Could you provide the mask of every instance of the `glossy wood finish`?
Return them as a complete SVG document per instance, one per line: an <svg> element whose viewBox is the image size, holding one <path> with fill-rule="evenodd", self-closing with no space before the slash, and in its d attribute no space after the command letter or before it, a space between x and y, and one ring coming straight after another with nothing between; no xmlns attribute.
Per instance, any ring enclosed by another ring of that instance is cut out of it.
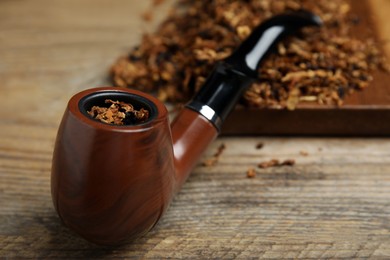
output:
<svg viewBox="0 0 390 260"><path fill-rule="evenodd" d="M65 224L88 240L101 244L109 244L116 243L130 237L136 237L143 234L153 227L167 207L172 197L175 174L171 136L166 109L162 103L150 96L134 90L121 90L117 88L105 88L84 91L76 95L70 100L58 133L53 159L52 176L52 195L57 212ZM79 107L80 99L92 93L104 93L112 90L132 93L146 98L155 102L158 112L157 117L151 121L140 125L130 126L117 126L105 124L91 119L80 112Z"/></svg>
<svg viewBox="0 0 390 260"><path fill-rule="evenodd" d="M218 133L215 127L206 119L198 113L186 108L184 108L177 116L172 123L172 134L174 151L175 161L175 165L177 172L177 181L175 190L178 191L187 178L202 154L213 140L217 137Z"/></svg>
<svg viewBox="0 0 390 260"><path fill-rule="evenodd" d="M202 116L192 110L184 109L172 123L172 139L168 121L167 111L163 104L152 96L133 90L107 87L87 90L72 97L65 112L58 134L53 157L52 176L52 196L55 207L60 217L65 224L88 240L100 244L115 244L129 238L135 238L149 231L158 221L168 206L175 192L179 190L201 155L218 134L214 126ZM102 95L106 98L113 99L112 95L119 92L137 95L155 103L157 115L151 114L151 120L140 125L122 126L108 125L92 119L81 112L80 105L89 95Z"/></svg>

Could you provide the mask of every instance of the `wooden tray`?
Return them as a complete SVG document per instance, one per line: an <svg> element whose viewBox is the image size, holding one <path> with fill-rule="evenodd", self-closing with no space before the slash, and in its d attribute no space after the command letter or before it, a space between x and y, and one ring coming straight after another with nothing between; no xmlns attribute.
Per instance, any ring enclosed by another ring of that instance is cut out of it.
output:
<svg viewBox="0 0 390 260"><path fill-rule="evenodd" d="M364 91L354 93L345 100L345 104L341 107L312 104L300 104L295 111L290 111L283 109L250 109L241 107L237 107L226 121L222 130L222 134L229 135L329 135L368 136L390 136L390 74L380 71L373 72L374 79ZM360 24L354 28L354 34L358 37L362 39L375 37L380 42L384 42L380 40L390 35L386 35L390 21L386 16L390 11L390 2L382 0L363 0L359 1L352 1L352 12L360 17ZM385 53L384 46L377 46Z"/></svg>

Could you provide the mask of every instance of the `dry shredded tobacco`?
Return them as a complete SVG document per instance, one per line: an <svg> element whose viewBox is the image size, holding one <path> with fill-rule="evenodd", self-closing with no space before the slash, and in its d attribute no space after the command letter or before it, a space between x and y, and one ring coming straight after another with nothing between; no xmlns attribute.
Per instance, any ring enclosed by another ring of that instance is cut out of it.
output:
<svg viewBox="0 0 390 260"><path fill-rule="evenodd" d="M256 144L256 149L262 149L264 147L264 143L260 142Z"/></svg>
<svg viewBox="0 0 390 260"><path fill-rule="evenodd" d="M323 28L306 28L296 36L287 38L284 42L279 44L276 53L264 62L259 71L258 79L243 96L241 103L250 107L268 107L293 109L301 102L314 102L320 104L333 104L342 105L344 98L356 90L361 90L367 87L372 79L371 72L378 69L389 70L373 39L360 40L352 36L352 28L359 23L359 18L350 13L350 0L242 0L238 1L228 0L196 1L181 0L155 33L144 35L142 42L125 57L120 58L112 67L111 74L115 85L124 87L131 86L146 91L157 91L160 100L179 102L187 101L201 87L216 61L224 59L248 36L254 27L271 16L287 11L302 9L310 10L319 15L324 22Z"/></svg>
<svg viewBox="0 0 390 260"><path fill-rule="evenodd" d="M214 166L218 161L223 152L226 148L226 146L223 142L218 148L216 152L213 155L213 156L207 159L203 162L203 166L210 167L210 166Z"/></svg>
<svg viewBox="0 0 390 260"><path fill-rule="evenodd" d="M249 168L247 172L247 178L255 178L256 176L256 172L254 168Z"/></svg>
<svg viewBox="0 0 390 260"><path fill-rule="evenodd" d="M295 165L295 160L293 159L289 159L282 161L280 165L281 166L291 166Z"/></svg>
<svg viewBox="0 0 390 260"><path fill-rule="evenodd" d="M281 162L277 159L273 159L269 161L265 161L258 164L258 167L261 168L265 169L266 168L282 166L291 166L295 165L295 160L291 159L287 159Z"/></svg>
<svg viewBox="0 0 390 260"><path fill-rule="evenodd" d="M307 156L310 154L306 151L302 150L298 153L301 153L299 154L303 156Z"/></svg>
<svg viewBox="0 0 390 260"><path fill-rule="evenodd" d="M110 99L106 99L104 103L111 105L108 107L93 106L88 113L91 117L100 121L108 124L121 125L128 125L140 123L145 122L149 117L149 111L143 108L139 110L134 109L132 105L127 103L118 101L114 101Z"/></svg>

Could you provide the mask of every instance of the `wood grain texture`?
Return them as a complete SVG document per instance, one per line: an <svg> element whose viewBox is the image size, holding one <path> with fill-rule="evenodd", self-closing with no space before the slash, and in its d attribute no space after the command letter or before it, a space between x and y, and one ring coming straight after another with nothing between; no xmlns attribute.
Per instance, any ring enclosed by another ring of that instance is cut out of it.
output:
<svg viewBox="0 0 390 260"><path fill-rule="evenodd" d="M89 89L75 95L70 100L60 126L53 155L51 182L53 202L60 218L67 226L89 241L103 245L117 245L130 238L136 238L146 233L155 225L166 210L173 197L176 173L175 169L172 140L169 125L168 112L164 104L155 98L141 91L111 87ZM102 105L106 99L117 100L131 104L135 107L137 101L139 106L149 110L150 119L140 124L119 126L107 124L88 118L87 112L95 105Z"/></svg>
<svg viewBox="0 0 390 260"><path fill-rule="evenodd" d="M235 138L219 138L208 150L204 158L211 156L222 142L227 146L217 165L209 168L198 165L156 228L142 238L122 247L101 248L86 242L64 227L55 213L50 194L50 170L55 137L63 111L70 96L79 90L106 84L105 77L107 69L114 59L138 41L142 31L154 27L144 23L138 16L150 6L148 1L71 0L67 1L51 0L0 1L0 93L1 99L0 119L0 257L17 258L63 258L67 259L86 258L92 259L99 258L241 258L376 258L389 259L390 253L390 139L364 138L267 138L261 137ZM296 166L258 170L255 179L246 179L246 169L271 158L285 159L290 158L296 159ZM263 149L256 150L255 146L259 141L265 144ZM299 155L300 150L308 151L308 156ZM158 7L167 10L170 4Z"/></svg>

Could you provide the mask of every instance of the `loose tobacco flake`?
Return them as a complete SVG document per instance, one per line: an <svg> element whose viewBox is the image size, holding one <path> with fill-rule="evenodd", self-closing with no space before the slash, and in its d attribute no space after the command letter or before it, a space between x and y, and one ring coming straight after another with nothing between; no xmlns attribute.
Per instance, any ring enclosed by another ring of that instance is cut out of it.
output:
<svg viewBox="0 0 390 260"><path fill-rule="evenodd" d="M280 164L279 160L275 159L273 159L269 161L265 161L258 164L259 169L260 168L264 168L262 169L267 168L277 166L281 165Z"/></svg>
<svg viewBox="0 0 390 260"><path fill-rule="evenodd" d="M256 172L254 168L249 168L247 172L247 178L255 178L256 176Z"/></svg>
<svg viewBox="0 0 390 260"><path fill-rule="evenodd" d="M208 167L214 166L218 161L223 152L226 148L226 146L223 142L218 148L216 152L213 155L213 156L205 160L202 165Z"/></svg>
<svg viewBox="0 0 390 260"><path fill-rule="evenodd" d="M258 167L263 169L272 167L287 166L291 166L295 165L295 160L291 159L287 159L281 162L277 159L273 159L269 161L265 161L258 164Z"/></svg>
<svg viewBox="0 0 390 260"><path fill-rule="evenodd" d="M306 151L302 150L298 153L301 153L299 154L303 156L307 156L310 154Z"/></svg>
<svg viewBox="0 0 390 260"><path fill-rule="evenodd" d="M289 159L282 161L280 164L280 166L291 166L295 165L295 160L293 159Z"/></svg>
<svg viewBox="0 0 390 260"><path fill-rule="evenodd" d="M257 143L255 148L258 149L262 149L264 147L264 143L262 142L258 142L260 143Z"/></svg>

